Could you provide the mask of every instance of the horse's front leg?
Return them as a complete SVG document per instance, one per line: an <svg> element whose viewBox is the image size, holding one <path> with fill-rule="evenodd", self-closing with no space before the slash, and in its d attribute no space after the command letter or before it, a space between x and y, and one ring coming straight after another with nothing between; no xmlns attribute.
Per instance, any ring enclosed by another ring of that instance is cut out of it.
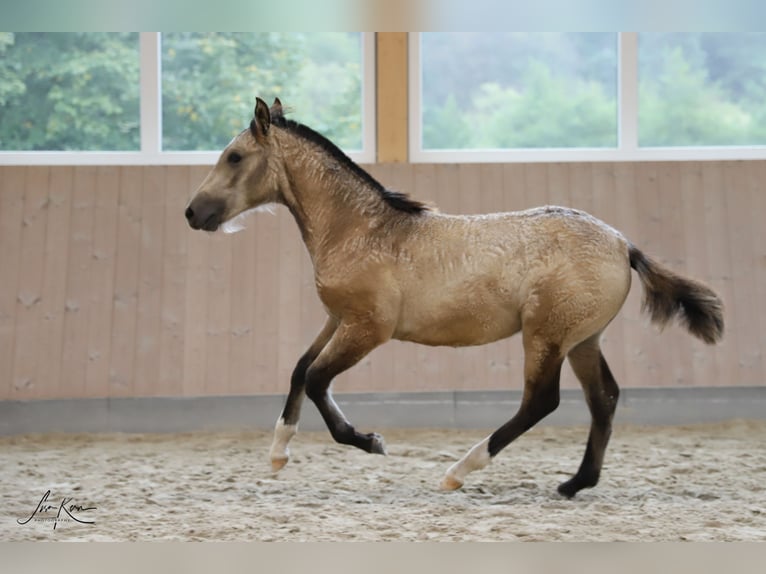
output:
<svg viewBox="0 0 766 574"><path fill-rule="evenodd" d="M299 360L292 373L289 392L282 412L276 424L270 454L272 468L275 472L283 468L289 459L289 453L288 444L297 431L301 408L305 392L306 371L327 344L338 326L336 319L329 318L321 331L307 350Z"/></svg>
<svg viewBox="0 0 766 574"><path fill-rule="evenodd" d="M376 433L364 434L357 432L344 415L333 399L329 388L334 377L353 366L377 346L390 339L393 329L383 324L372 322L369 318L361 321L342 321L328 343L307 370L306 377L306 394L315 403L333 438L339 443L355 446L370 453L386 454L383 437Z"/></svg>

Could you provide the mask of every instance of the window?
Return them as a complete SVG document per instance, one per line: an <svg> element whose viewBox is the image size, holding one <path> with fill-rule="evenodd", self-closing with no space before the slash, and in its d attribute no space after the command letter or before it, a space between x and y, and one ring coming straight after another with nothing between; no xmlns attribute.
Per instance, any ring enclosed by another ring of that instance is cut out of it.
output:
<svg viewBox="0 0 766 574"><path fill-rule="evenodd" d="M422 33L420 39L422 149L428 150L453 149L579 148L615 147L617 143L617 34L608 33Z"/></svg>
<svg viewBox="0 0 766 574"><path fill-rule="evenodd" d="M374 161L374 37L365 33L180 33L148 33L0 33L0 163L135 163L211 163L235 134L248 127L257 95L270 102L278 96L291 116L326 135L358 161Z"/></svg>
<svg viewBox="0 0 766 574"><path fill-rule="evenodd" d="M0 32L0 150L46 151L85 150L110 151L139 149L139 45L137 33L22 33Z"/></svg>
<svg viewBox="0 0 766 574"><path fill-rule="evenodd" d="M165 150L219 150L246 126L254 108L254 98L257 94L271 104L274 97L279 97L288 109L292 109L296 118L304 121L346 150L362 151L362 49L360 33L168 33L162 35L162 143Z"/></svg>
<svg viewBox="0 0 766 574"><path fill-rule="evenodd" d="M412 161L447 162L493 161L555 161L737 159L766 158L766 37L766 33L706 33L642 34L623 32L618 34L570 33L427 33L410 35L410 157Z"/></svg>
<svg viewBox="0 0 766 574"><path fill-rule="evenodd" d="M766 144L766 33L675 33L671 34L643 33L638 37L639 79L639 108L638 123L639 145L643 147L670 146L733 146Z"/></svg>

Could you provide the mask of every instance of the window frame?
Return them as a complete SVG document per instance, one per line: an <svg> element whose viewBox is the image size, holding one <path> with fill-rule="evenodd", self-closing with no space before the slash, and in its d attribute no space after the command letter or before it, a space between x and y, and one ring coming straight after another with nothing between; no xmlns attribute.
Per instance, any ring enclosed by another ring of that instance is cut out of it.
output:
<svg viewBox="0 0 766 574"><path fill-rule="evenodd" d="M420 59L420 33L412 31L409 35L408 74L409 84L408 93L410 117L408 141L410 163L487 163L500 162L509 163L532 162L655 161L722 160L766 159L766 146L638 147L638 32L617 32L618 52L617 88L618 108L618 142L615 148L573 148L470 150L426 150L422 148L421 64Z"/></svg>
<svg viewBox="0 0 766 574"><path fill-rule="evenodd" d="M202 151L166 151L162 149L161 32L140 32L139 38L140 80L140 151L0 151L0 165L212 165L217 161L222 150ZM376 128L375 105L376 84L375 63L375 34L371 32L361 32L362 44L362 151L344 151L353 160L360 163L374 163L376 155ZM306 123L310 126L310 118L305 118ZM243 129L247 123L243 118Z"/></svg>

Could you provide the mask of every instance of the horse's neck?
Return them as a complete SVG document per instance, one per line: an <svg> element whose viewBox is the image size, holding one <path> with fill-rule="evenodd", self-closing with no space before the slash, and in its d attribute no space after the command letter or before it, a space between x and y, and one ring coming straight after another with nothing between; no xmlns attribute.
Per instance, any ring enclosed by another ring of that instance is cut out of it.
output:
<svg viewBox="0 0 766 574"><path fill-rule="evenodd" d="M288 188L282 191L283 200L295 219L303 237L304 242L313 258L321 250L331 248L351 233L363 233L388 211L373 189L366 189L364 184L340 170L330 173L326 171L317 171L320 175L292 177ZM308 173L304 168L302 174Z"/></svg>

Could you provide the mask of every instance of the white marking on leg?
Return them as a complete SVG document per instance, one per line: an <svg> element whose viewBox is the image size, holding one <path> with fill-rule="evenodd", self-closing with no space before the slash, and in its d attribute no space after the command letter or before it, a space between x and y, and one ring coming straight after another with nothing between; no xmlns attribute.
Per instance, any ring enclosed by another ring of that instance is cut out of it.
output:
<svg viewBox="0 0 766 574"><path fill-rule="evenodd" d="M280 417L276 423L272 445L270 451L270 457L273 471L277 471L284 467L289 458L289 453L288 444L291 439L297 432L297 425L289 425L285 424L284 419Z"/></svg>
<svg viewBox="0 0 766 574"><path fill-rule="evenodd" d="M463 485L466 475L472 471L479 470L487 466L491 460L488 448L490 437L488 437L477 444L461 459L450 467L447 471L439 487L444 490L455 490Z"/></svg>

